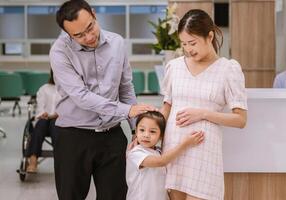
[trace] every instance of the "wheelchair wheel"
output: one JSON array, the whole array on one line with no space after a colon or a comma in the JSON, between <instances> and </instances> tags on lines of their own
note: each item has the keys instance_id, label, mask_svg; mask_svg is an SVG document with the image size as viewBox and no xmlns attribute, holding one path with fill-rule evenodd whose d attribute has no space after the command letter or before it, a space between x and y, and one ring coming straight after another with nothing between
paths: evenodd
<instances>
[{"instance_id":1,"label":"wheelchair wheel","mask_svg":"<svg viewBox=\"0 0 286 200\"><path fill-rule=\"evenodd\" d=\"M23 134L22 143L22 159L20 164L20 168L17 171L17 172L19 175L19 177L22 182L25 181L27 173L26 171L27 169L28 163L29 145L30 147L31 134L33 130L33 127L32 120L28 119L25 126Z\"/></svg>"},{"instance_id":2,"label":"wheelchair wheel","mask_svg":"<svg viewBox=\"0 0 286 200\"><path fill-rule=\"evenodd\" d=\"M21 162L20 167L20 169L16 171L19 173L19 177L22 182L24 182L26 178L26 173L27 175L26 171L28 164L28 159L24 157Z\"/></svg>"},{"instance_id":3,"label":"wheelchair wheel","mask_svg":"<svg viewBox=\"0 0 286 200\"><path fill-rule=\"evenodd\" d=\"M24 131L23 135L22 144L22 155L23 157L27 157L29 149L30 142L31 138L31 133L33 130L33 126L31 120L27 120Z\"/></svg>"}]
</instances>

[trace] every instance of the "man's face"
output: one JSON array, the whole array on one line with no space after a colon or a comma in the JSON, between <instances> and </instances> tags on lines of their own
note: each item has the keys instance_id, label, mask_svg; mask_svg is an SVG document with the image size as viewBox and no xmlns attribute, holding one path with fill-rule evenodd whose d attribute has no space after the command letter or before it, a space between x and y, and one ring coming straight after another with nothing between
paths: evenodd
<instances>
[{"instance_id":1,"label":"man's face","mask_svg":"<svg viewBox=\"0 0 286 200\"><path fill-rule=\"evenodd\" d=\"M84 46L93 48L97 47L99 41L100 29L99 25L96 20L95 15L94 16L84 9L83 9L79 11L77 19L72 21L65 20L64 23L64 27L68 34L75 40L80 44Z\"/></svg>"}]
</instances>

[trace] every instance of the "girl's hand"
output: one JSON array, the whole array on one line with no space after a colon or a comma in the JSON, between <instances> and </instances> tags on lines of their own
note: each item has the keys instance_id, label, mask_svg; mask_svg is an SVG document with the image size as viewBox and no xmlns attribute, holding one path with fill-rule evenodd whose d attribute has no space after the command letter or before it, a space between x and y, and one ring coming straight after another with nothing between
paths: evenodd
<instances>
[{"instance_id":1,"label":"girl's hand","mask_svg":"<svg viewBox=\"0 0 286 200\"><path fill-rule=\"evenodd\" d=\"M200 121L204 119L204 117L203 117L206 111L206 110L203 109L187 108L178 112L177 111L176 120L176 125L180 127L188 126L189 125L196 122Z\"/></svg>"},{"instance_id":2,"label":"girl's hand","mask_svg":"<svg viewBox=\"0 0 286 200\"><path fill-rule=\"evenodd\" d=\"M127 146L127 151L129 151L134 148L134 147L138 145L137 137L135 136L134 140L133 138L131 139L133 139L131 143Z\"/></svg>"},{"instance_id":3,"label":"girl's hand","mask_svg":"<svg viewBox=\"0 0 286 200\"><path fill-rule=\"evenodd\" d=\"M204 132L200 131L196 132L194 132L190 134L189 134L183 138L183 143L187 146L194 146L199 144L203 142L204 138Z\"/></svg>"}]
</instances>

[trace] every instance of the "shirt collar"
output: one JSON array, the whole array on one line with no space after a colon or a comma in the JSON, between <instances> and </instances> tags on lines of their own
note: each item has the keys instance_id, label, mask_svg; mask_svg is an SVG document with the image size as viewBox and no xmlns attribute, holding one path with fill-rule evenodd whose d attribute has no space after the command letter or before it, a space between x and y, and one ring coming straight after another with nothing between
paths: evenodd
<instances>
[{"instance_id":1,"label":"shirt collar","mask_svg":"<svg viewBox=\"0 0 286 200\"><path fill-rule=\"evenodd\" d=\"M81 45L73 39L70 37L72 49L79 51L93 51L97 48L98 48L103 45L107 42L109 42L109 40L105 33L105 31L100 30L99 44L98 45L96 48L86 47L82 45Z\"/></svg>"}]
</instances>

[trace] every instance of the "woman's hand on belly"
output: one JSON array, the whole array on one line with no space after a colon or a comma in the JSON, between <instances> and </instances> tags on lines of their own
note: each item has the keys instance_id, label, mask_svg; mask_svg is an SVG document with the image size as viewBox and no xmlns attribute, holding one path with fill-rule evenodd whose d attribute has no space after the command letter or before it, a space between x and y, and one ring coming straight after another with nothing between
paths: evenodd
<instances>
[{"instance_id":1,"label":"woman's hand on belly","mask_svg":"<svg viewBox=\"0 0 286 200\"><path fill-rule=\"evenodd\" d=\"M204 116L206 115L207 110L203 109L191 108L187 108L177 112L176 117L176 125L180 127L184 127L196 122L203 120L204 120Z\"/></svg>"}]
</instances>

